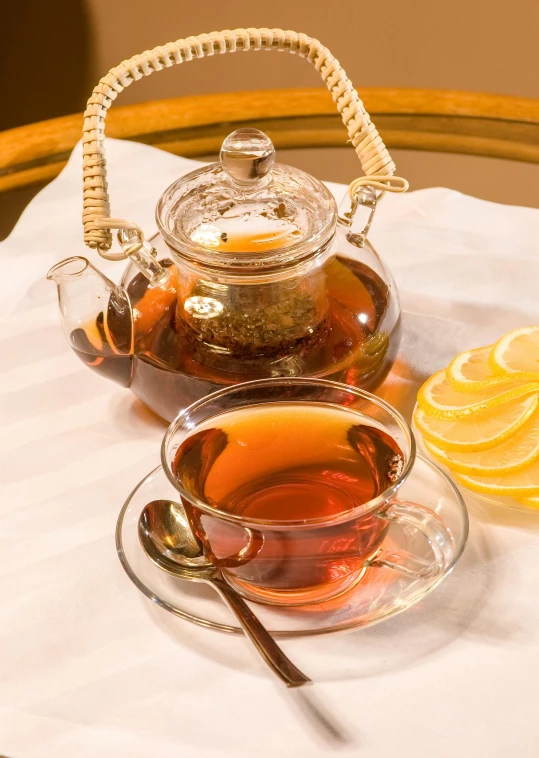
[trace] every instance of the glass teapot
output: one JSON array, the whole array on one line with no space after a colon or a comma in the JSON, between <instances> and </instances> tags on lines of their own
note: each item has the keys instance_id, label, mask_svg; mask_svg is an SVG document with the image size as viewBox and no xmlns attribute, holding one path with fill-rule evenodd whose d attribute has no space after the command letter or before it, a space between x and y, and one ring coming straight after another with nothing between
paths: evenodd
<instances>
[{"instance_id":1,"label":"glass teapot","mask_svg":"<svg viewBox=\"0 0 539 758\"><path fill-rule=\"evenodd\" d=\"M395 360L400 340L400 309L395 284L366 237L381 193L406 190L407 182L393 176L394 164L340 65L319 42L293 32L248 29L200 35L134 57L109 73L95 89L85 114L84 157L84 221L86 243L109 260L130 259L119 287L82 257L69 258L53 267L47 277L57 282L63 328L74 352L88 367L127 388L164 419L171 420L182 408L212 391L235 383L266 377L305 375L328 378L371 390L381 383ZM223 142L219 160L183 176L166 189L157 203L158 238L149 243L136 223L110 217L104 153L104 119L114 95L133 80L173 62L250 47L298 52L316 65L333 96L367 175L353 182L339 210L330 191L315 178L295 168L275 163L275 149L268 135L249 127L232 132ZM121 252L111 252L112 229L117 229Z\"/></svg>"}]
</instances>

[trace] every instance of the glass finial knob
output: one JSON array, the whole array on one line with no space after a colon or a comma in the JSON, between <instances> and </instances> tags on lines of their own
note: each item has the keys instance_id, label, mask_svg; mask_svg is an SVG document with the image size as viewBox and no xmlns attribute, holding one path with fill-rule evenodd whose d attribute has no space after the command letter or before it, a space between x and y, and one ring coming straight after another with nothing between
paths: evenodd
<instances>
[{"instance_id":1,"label":"glass finial knob","mask_svg":"<svg viewBox=\"0 0 539 758\"><path fill-rule=\"evenodd\" d=\"M252 128L240 128L227 136L222 145L220 153L220 161L223 168L233 181L240 184L252 184L266 175L271 169L275 160L275 148L270 138L262 131Z\"/></svg>"}]
</instances>

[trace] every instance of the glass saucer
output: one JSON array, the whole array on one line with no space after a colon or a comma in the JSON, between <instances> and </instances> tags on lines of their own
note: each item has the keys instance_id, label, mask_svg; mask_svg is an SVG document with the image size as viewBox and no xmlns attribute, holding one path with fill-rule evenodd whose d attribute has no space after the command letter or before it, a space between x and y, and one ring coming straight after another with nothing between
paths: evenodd
<instances>
[{"instance_id":1,"label":"glass saucer","mask_svg":"<svg viewBox=\"0 0 539 758\"><path fill-rule=\"evenodd\" d=\"M435 512L446 527L437 538L444 541L444 562L437 576L426 578L409 577L385 567L369 567L355 586L338 597L317 604L289 607L250 603L263 624L275 635L294 637L329 633L372 625L407 609L433 590L451 571L462 554L468 534L468 517L465 504L456 486L435 464L418 455L410 474L399 490L395 501L416 503ZM158 605L179 617L199 625L230 633L243 633L231 617L229 610L210 586L175 578L156 567L145 555L139 542L137 527L141 512L147 503L156 499L177 499L178 495L159 465L140 482L127 499L118 518L116 533L116 547L123 568L139 590ZM403 530L390 528L382 546L384 550L392 548L405 549L414 554L424 546L424 536L412 525Z\"/></svg>"}]
</instances>

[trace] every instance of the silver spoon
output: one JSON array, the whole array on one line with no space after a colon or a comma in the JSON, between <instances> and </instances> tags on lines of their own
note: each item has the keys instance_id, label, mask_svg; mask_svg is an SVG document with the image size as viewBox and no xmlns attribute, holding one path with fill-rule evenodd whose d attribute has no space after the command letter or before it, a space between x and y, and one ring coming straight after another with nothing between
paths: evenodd
<instances>
[{"instance_id":1,"label":"silver spoon","mask_svg":"<svg viewBox=\"0 0 539 758\"><path fill-rule=\"evenodd\" d=\"M180 503L164 500L156 500L149 503L142 512L138 524L139 539L145 552L152 562L161 569L181 579L208 583L215 589L235 615L245 633L270 667L288 687L298 687L311 682L287 657L244 600L223 578L219 569L214 566L204 554L203 547L193 532L184 508Z\"/></svg>"}]
</instances>

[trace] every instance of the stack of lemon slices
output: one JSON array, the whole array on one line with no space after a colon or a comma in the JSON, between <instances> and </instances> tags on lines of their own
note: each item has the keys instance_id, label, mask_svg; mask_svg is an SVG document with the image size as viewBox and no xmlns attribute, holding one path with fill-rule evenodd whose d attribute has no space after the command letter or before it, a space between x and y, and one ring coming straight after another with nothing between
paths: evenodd
<instances>
[{"instance_id":1,"label":"stack of lemon slices","mask_svg":"<svg viewBox=\"0 0 539 758\"><path fill-rule=\"evenodd\" d=\"M510 332L493 345L461 353L446 368L433 375L420 389L414 419L416 429L421 433L423 445L432 456L450 470L465 488L492 497L511 498L528 507L539 508L539 324Z\"/></svg>"}]
</instances>

